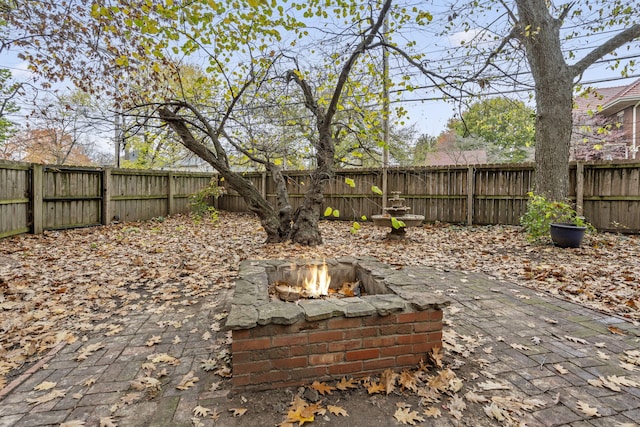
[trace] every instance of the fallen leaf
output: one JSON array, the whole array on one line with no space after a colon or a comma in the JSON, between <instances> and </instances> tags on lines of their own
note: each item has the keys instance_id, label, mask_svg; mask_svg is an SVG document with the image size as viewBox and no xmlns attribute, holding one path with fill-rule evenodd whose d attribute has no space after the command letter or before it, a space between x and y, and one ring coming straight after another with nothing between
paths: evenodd
<instances>
[{"instance_id":1,"label":"fallen leaf","mask_svg":"<svg viewBox=\"0 0 640 427\"><path fill-rule=\"evenodd\" d=\"M382 384L378 382L371 382L367 387L367 391L369 395L373 394L380 393L386 390L386 387Z\"/></svg>"},{"instance_id":2,"label":"fallen leaf","mask_svg":"<svg viewBox=\"0 0 640 427\"><path fill-rule=\"evenodd\" d=\"M350 389L357 388L357 384L356 380L352 378L348 380L347 381L346 377L342 377L342 378L336 385L336 389L344 391Z\"/></svg>"},{"instance_id":3,"label":"fallen leaf","mask_svg":"<svg viewBox=\"0 0 640 427\"><path fill-rule=\"evenodd\" d=\"M437 418L441 416L442 416L442 414L440 410L438 408L434 407L429 407L423 411L423 415L427 416L428 417Z\"/></svg>"},{"instance_id":4,"label":"fallen leaf","mask_svg":"<svg viewBox=\"0 0 640 427\"><path fill-rule=\"evenodd\" d=\"M200 367L205 371L212 371L217 368L217 360L213 359L202 360Z\"/></svg>"},{"instance_id":5,"label":"fallen leaf","mask_svg":"<svg viewBox=\"0 0 640 427\"><path fill-rule=\"evenodd\" d=\"M194 375L194 371L191 371L186 374L183 377L180 382L176 387L176 389L182 390L186 390L195 385L195 383L199 381L199 378Z\"/></svg>"},{"instance_id":6,"label":"fallen leaf","mask_svg":"<svg viewBox=\"0 0 640 427\"><path fill-rule=\"evenodd\" d=\"M553 367L560 375L564 375L569 373L569 371L559 364L554 364Z\"/></svg>"},{"instance_id":7,"label":"fallen leaf","mask_svg":"<svg viewBox=\"0 0 640 427\"><path fill-rule=\"evenodd\" d=\"M192 411L196 417L201 417L199 418L205 417L211 413L211 409L198 405Z\"/></svg>"},{"instance_id":8,"label":"fallen leaf","mask_svg":"<svg viewBox=\"0 0 640 427\"><path fill-rule=\"evenodd\" d=\"M229 411L232 412L233 417L240 417L246 413L248 409L246 408L230 408Z\"/></svg>"},{"instance_id":9,"label":"fallen leaf","mask_svg":"<svg viewBox=\"0 0 640 427\"><path fill-rule=\"evenodd\" d=\"M587 345L589 344L589 342L583 339L571 336L566 335L563 337L569 341L580 344Z\"/></svg>"},{"instance_id":10,"label":"fallen leaf","mask_svg":"<svg viewBox=\"0 0 640 427\"><path fill-rule=\"evenodd\" d=\"M611 325L609 327L608 325L608 330L613 334L622 335L626 335L626 333L621 329L615 326Z\"/></svg>"},{"instance_id":11,"label":"fallen leaf","mask_svg":"<svg viewBox=\"0 0 640 427\"><path fill-rule=\"evenodd\" d=\"M327 410L334 415L339 416L343 416L347 417L349 416L347 412L344 408L337 406L331 405L327 405Z\"/></svg>"},{"instance_id":12,"label":"fallen leaf","mask_svg":"<svg viewBox=\"0 0 640 427\"><path fill-rule=\"evenodd\" d=\"M145 344L150 347L157 344L161 343L162 339L163 338L159 335L155 336L153 336L149 339L147 340Z\"/></svg>"},{"instance_id":13,"label":"fallen leaf","mask_svg":"<svg viewBox=\"0 0 640 427\"><path fill-rule=\"evenodd\" d=\"M53 388L57 385L57 382L50 382L44 381L33 388L33 390L42 391L49 390Z\"/></svg>"},{"instance_id":14,"label":"fallen leaf","mask_svg":"<svg viewBox=\"0 0 640 427\"><path fill-rule=\"evenodd\" d=\"M322 382L314 381L310 387L319 392L321 395L332 394L332 390L335 390L335 387L333 387Z\"/></svg>"},{"instance_id":15,"label":"fallen leaf","mask_svg":"<svg viewBox=\"0 0 640 427\"><path fill-rule=\"evenodd\" d=\"M511 389L511 385L501 383L496 381L486 381L478 384L479 387L486 391L495 390L506 390Z\"/></svg>"},{"instance_id":16,"label":"fallen leaf","mask_svg":"<svg viewBox=\"0 0 640 427\"><path fill-rule=\"evenodd\" d=\"M489 405L483 407L485 413L488 417L493 418L500 422L503 422L507 420L508 414L504 410L497 406L495 402L493 402Z\"/></svg>"},{"instance_id":17,"label":"fallen leaf","mask_svg":"<svg viewBox=\"0 0 640 427\"><path fill-rule=\"evenodd\" d=\"M107 417L101 417L99 420L99 427L118 427L113 418L109 416Z\"/></svg>"},{"instance_id":18,"label":"fallen leaf","mask_svg":"<svg viewBox=\"0 0 640 427\"><path fill-rule=\"evenodd\" d=\"M484 396L480 394L478 394L473 391L469 391L464 395L467 400L472 403L484 403L489 402L489 399Z\"/></svg>"},{"instance_id":19,"label":"fallen leaf","mask_svg":"<svg viewBox=\"0 0 640 427\"><path fill-rule=\"evenodd\" d=\"M66 390L54 389L48 393L37 398L32 398L26 399L27 402L33 404L37 405L51 401L57 398L64 397L66 394Z\"/></svg>"},{"instance_id":20,"label":"fallen leaf","mask_svg":"<svg viewBox=\"0 0 640 427\"><path fill-rule=\"evenodd\" d=\"M416 422L423 422L425 419L419 415L417 411L411 411L411 409L407 407L408 408L397 408L394 414L394 418L399 422L403 424L416 425Z\"/></svg>"},{"instance_id":21,"label":"fallen leaf","mask_svg":"<svg viewBox=\"0 0 640 427\"><path fill-rule=\"evenodd\" d=\"M584 413L586 415L592 417L600 417L601 415L598 411L598 409L594 407L589 406L587 403L581 401L577 401L577 409Z\"/></svg>"}]
</instances>

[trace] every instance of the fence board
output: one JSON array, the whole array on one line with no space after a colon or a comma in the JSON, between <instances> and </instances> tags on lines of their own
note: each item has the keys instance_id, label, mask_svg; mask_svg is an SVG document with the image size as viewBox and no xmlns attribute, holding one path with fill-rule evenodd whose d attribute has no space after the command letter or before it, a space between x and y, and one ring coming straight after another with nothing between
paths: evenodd
<instances>
[{"instance_id":1,"label":"fence board","mask_svg":"<svg viewBox=\"0 0 640 427\"><path fill-rule=\"evenodd\" d=\"M0 238L30 230L55 229L109 223L115 215L122 221L136 221L190 210L188 196L207 186L213 174L90 168L74 168L58 166L42 166L11 162L0 162ZM467 167L388 168L388 190L401 192L413 214L424 215L427 222L435 221L465 223L470 218L474 224L517 224L526 207L527 193L533 187L534 167L530 165L488 165ZM570 165L570 197L578 195L576 184L581 183L585 217L600 230L640 233L640 162L617 162L613 163L586 163L580 168ZM378 169L351 169L338 171L327 187L323 206L339 210L341 219L359 220L382 212L382 198L371 190L373 185L382 188L382 171ZM310 182L310 173L306 171L286 171L285 177L293 210L299 207ZM275 187L270 177L262 173L246 173L246 177L271 203L275 203ZM229 188L218 202L219 209L241 212L248 211L245 201Z\"/></svg>"}]
</instances>

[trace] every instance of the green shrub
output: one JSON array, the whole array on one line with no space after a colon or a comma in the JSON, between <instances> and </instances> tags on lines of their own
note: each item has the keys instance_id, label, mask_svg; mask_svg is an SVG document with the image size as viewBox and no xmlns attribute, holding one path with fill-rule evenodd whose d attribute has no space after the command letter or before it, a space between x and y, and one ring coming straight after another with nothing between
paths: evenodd
<instances>
[{"instance_id":1,"label":"green shrub","mask_svg":"<svg viewBox=\"0 0 640 427\"><path fill-rule=\"evenodd\" d=\"M550 225L553 223L569 223L574 225L587 227L590 231L594 229L583 217L579 216L570 204L563 202L549 201L543 196L528 192L527 212L519 219L527 234L528 241L539 241L549 236Z\"/></svg>"},{"instance_id":2,"label":"green shrub","mask_svg":"<svg viewBox=\"0 0 640 427\"><path fill-rule=\"evenodd\" d=\"M208 186L193 194L189 195L189 201L192 213L196 219L201 220L206 217L214 221L218 219L218 211L211 205L212 199L216 199L222 195L224 191L223 187L218 186L214 177L209 183Z\"/></svg>"}]
</instances>

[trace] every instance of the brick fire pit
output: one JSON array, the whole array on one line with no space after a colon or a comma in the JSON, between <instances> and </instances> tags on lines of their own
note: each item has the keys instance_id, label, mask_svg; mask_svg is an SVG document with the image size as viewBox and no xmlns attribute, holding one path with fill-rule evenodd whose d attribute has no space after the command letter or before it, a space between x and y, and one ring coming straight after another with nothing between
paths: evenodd
<instances>
[{"instance_id":1,"label":"brick fire pit","mask_svg":"<svg viewBox=\"0 0 640 427\"><path fill-rule=\"evenodd\" d=\"M232 368L234 388L259 390L297 385L349 376L363 376L379 372L387 368L412 368L434 347L440 347L442 338L442 308L449 304L448 300L433 294L420 278L408 275L374 259L345 258L326 261L331 277L331 288L339 288L343 281L360 281L363 296L342 298L302 299L295 302L284 302L269 294L269 286L274 282L288 279L296 269L305 268L307 261L294 262L281 260L245 261L241 264L226 328L232 330Z\"/></svg>"}]
</instances>

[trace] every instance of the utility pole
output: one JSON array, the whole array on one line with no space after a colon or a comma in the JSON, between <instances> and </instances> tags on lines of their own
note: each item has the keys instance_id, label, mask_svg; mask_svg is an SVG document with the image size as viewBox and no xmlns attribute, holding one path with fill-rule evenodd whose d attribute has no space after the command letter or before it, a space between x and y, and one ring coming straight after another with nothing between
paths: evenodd
<instances>
[{"instance_id":1,"label":"utility pole","mask_svg":"<svg viewBox=\"0 0 640 427\"><path fill-rule=\"evenodd\" d=\"M383 144L382 171L382 204L383 210L387 207L388 187L389 148L388 150L389 140L389 114L390 106L388 77L389 79L389 60L387 46L383 46L383 123ZM388 30L388 17L386 15L383 26L383 41L386 42Z\"/></svg>"}]
</instances>

